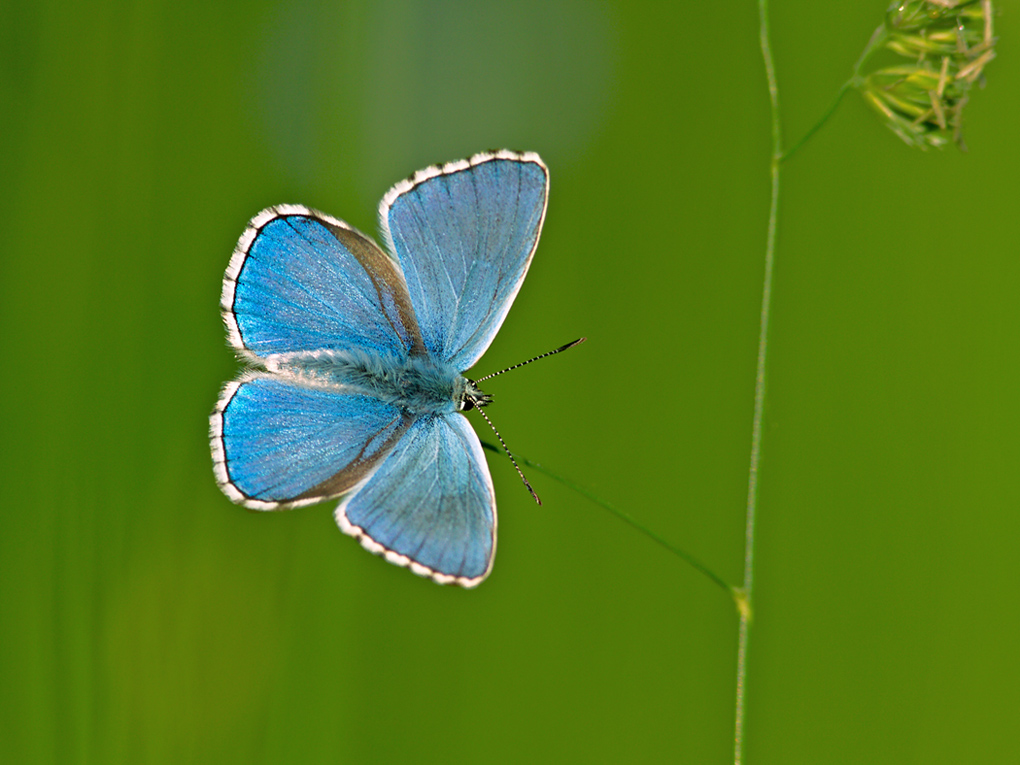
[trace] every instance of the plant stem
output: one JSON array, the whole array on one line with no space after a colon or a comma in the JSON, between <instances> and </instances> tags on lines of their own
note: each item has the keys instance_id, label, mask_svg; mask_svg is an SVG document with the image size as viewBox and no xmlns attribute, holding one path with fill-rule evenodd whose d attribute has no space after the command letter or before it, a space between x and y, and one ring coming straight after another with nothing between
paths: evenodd
<instances>
[{"instance_id":1,"label":"plant stem","mask_svg":"<svg viewBox=\"0 0 1020 765\"><path fill-rule=\"evenodd\" d=\"M855 64L852 75L841 87L831 105L803 137L784 153L782 147L779 96L771 50L767 0L758 0L760 32L759 37L770 101L772 149L770 164L771 196L767 234L756 374L745 532L745 561L743 587L733 590L740 618L738 644L735 710L734 765L741 765L743 758L748 643L753 612L754 544L757 502L758 475L761 451L762 425L766 391L766 377L769 322L780 190L780 166L812 137L832 116L847 91L861 82L860 72L868 58L885 43L889 33L884 23L877 28Z\"/></svg>"},{"instance_id":2,"label":"plant stem","mask_svg":"<svg viewBox=\"0 0 1020 765\"><path fill-rule=\"evenodd\" d=\"M855 64L851 77L841 86L832 103L817 122L790 148L782 152L780 157L782 161L786 161L824 125L836 110L846 92L852 87L858 86L860 82L860 72L867 59L884 44L888 36L888 30L883 22L873 33L868 43Z\"/></svg>"},{"instance_id":3,"label":"plant stem","mask_svg":"<svg viewBox=\"0 0 1020 765\"><path fill-rule=\"evenodd\" d=\"M589 490L518 454L516 456L520 463L528 467L539 471L580 494L622 520L689 564L716 584L726 590L739 602L742 598L742 590L733 587L691 554L675 546L631 516L602 499ZM494 452L503 452L500 448L482 440L482 447Z\"/></svg>"},{"instance_id":4,"label":"plant stem","mask_svg":"<svg viewBox=\"0 0 1020 765\"><path fill-rule=\"evenodd\" d=\"M736 604L739 616L735 704L734 765L742 765L743 757L748 645L753 612L754 550L758 482L766 388L768 336L780 191L780 169L782 164L813 137L835 112L847 91L861 83L860 72L868 58L886 42L889 32L884 23L877 28L855 64L851 77L842 85L832 103L817 122L789 149L783 152L782 143L778 89L771 49L767 0L758 0L759 20L759 41L764 64L770 102L772 148L770 160L771 197L767 232L755 386L745 528L744 576L742 587L733 587L690 554L674 546L635 519L606 502L584 488L522 457L521 462L540 471L581 494L627 523L691 565L721 587L729 591ZM482 442L483 447L499 452L494 445Z\"/></svg>"},{"instance_id":5,"label":"plant stem","mask_svg":"<svg viewBox=\"0 0 1020 765\"><path fill-rule=\"evenodd\" d=\"M771 187L771 199L767 234L755 388L745 530L745 559L742 600L738 602L740 618L737 659L734 742L734 765L742 765L743 755L747 660L747 656L753 605L754 548L759 461L761 452L762 426L766 389L766 370L769 322L780 187L780 165L782 160L780 115L778 91L770 42L767 0L759 0L760 43L764 64L770 100L772 151L770 165Z\"/></svg>"}]
</instances>

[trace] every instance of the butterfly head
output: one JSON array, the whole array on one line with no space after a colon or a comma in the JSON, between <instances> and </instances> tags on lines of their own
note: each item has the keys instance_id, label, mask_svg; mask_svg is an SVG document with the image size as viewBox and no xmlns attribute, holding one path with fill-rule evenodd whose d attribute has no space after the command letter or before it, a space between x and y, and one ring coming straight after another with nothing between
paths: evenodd
<instances>
[{"instance_id":1,"label":"butterfly head","mask_svg":"<svg viewBox=\"0 0 1020 765\"><path fill-rule=\"evenodd\" d=\"M486 406L492 402L494 396L485 393L478 387L474 381L466 378L462 378L464 382L464 388L459 398L458 405L458 411L465 411Z\"/></svg>"}]
</instances>

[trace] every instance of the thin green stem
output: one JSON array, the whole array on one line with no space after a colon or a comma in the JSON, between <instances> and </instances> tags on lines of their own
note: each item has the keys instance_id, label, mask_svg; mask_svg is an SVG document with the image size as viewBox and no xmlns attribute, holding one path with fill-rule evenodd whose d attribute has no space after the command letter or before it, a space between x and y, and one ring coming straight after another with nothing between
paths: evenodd
<instances>
[{"instance_id":1,"label":"thin green stem","mask_svg":"<svg viewBox=\"0 0 1020 765\"><path fill-rule=\"evenodd\" d=\"M832 103L815 124L790 148L783 152L778 89L771 49L768 10L768 0L758 0L759 20L759 37L770 101L772 150L770 160L771 197L767 232L756 373L745 529L744 575L742 587L733 587L687 552L674 546L635 519L584 488L527 459L518 457L522 463L541 472L588 498L683 560L731 594L735 601L739 616L735 704L734 765L742 765L743 755L748 646L753 612L754 552L758 482L766 388L768 336L780 192L781 164L795 153L823 127L835 112L847 91L861 83L861 70L869 57L885 43L889 33L884 24L877 28L856 63L851 77L841 86ZM493 445L483 442L484 447L493 451L501 451Z\"/></svg>"},{"instance_id":2,"label":"thin green stem","mask_svg":"<svg viewBox=\"0 0 1020 765\"><path fill-rule=\"evenodd\" d=\"M874 52L880 49L888 37L888 29L883 23L873 33L868 43L855 64L851 77L841 86L832 103L815 124L790 148L781 153L781 160L786 161L811 138L829 119L834 113L848 90L859 85L861 81L860 72L866 62Z\"/></svg>"},{"instance_id":3,"label":"thin green stem","mask_svg":"<svg viewBox=\"0 0 1020 765\"><path fill-rule=\"evenodd\" d=\"M692 555L668 542L662 537L626 513L618 509L589 490L522 456L514 454L519 462L546 475L580 494L617 517L686 562L719 586L726 590L736 599L741 597L739 589L733 587ZM490 451L502 452L502 450L494 445L483 441L482 446Z\"/></svg>"},{"instance_id":4,"label":"thin green stem","mask_svg":"<svg viewBox=\"0 0 1020 765\"><path fill-rule=\"evenodd\" d=\"M753 612L754 550L759 465L761 453L762 427L766 393L766 378L769 322L780 192L780 164L788 159L824 125L836 110L846 92L860 83L860 72L868 58L885 43L889 32L884 24L877 28L856 63L851 77L843 84L829 108L801 139L785 152L782 148L779 97L771 48L767 0L758 0L760 29L759 36L770 101L772 149L770 164L771 196L766 245L755 389L745 528L745 562L743 586L734 592L740 617L737 658L734 743L734 765L742 765L743 755L748 646Z\"/></svg>"},{"instance_id":5,"label":"thin green stem","mask_svg":"<svg viewBox=\"0 0 1020 765\"><path fill-rule=\"evenodd\" d=\"M853 85L853 78L843 83L832 103L819 120L789 149L784 152L781 158L784 161L788 159L820 129L828 120L836 110L845 94Z\"/></svg>"},{"instance_id":6,"label":"thin green stem","mask_svg":"<svg viewBox=\"0 0 1020 765\"><path fill-rule=\"evenodd\" d=\"M740 623L738 640L734 740L734 765L742 765L743 753L748 645L753 608L754 544L757 502L758 474L761 453L762 427L766 388L766 371L769 322L780 187L780 166L782 158L780 113L778 90L771 50L767 0L759 0L760 43L770 100L772 148L770 165L771 197L765 256L765 261L757 359L745 531L745 559L742 600L738 600Z\"/></svg>"}]
</instances>

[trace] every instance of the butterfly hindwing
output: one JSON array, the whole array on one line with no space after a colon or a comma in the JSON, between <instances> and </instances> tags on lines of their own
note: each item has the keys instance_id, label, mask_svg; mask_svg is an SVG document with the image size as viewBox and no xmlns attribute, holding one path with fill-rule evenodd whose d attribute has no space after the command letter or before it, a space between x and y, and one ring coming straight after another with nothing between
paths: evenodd
<instances>
[{"instance_id":1,"label":"butterfly hindwing","mask_svg":"<svg viewBox=\"0 0 1020 765\"><path fill-rule=\"evenodd\" d=\"M395 406L369 396L298 383L277 375L250 373L225 388L210 420L214 468L222 490L233 500L254 509L266 510L310 504L347 493L366 480L406 431L412 420Z\"/></svg>"},{"instance_id":2,"label":"butterfly hindwing","mask_svg":"<svg viewBox=\"0 0 1020 765\"><path fill-rule=\"evenodd\" d=\"M239 241L224 278L221 307L232 346L257 357L296 351L355 348L404 358L411 349L422 347L401 269L373 241L341 221L305 207L284 205L266 209L254 217Z\"/></svg>"},{"instance_id":3,"label":"butterfly hindwing","mask_svg":"<svg viewBox=\"0 0 1020 765\"><path fill-rule=\"evenodd\" d=\"M481 357L501 325L529 267L544 220L548 191L548 171L537 154L500 151L420 171L392 188L381 201L380 212L384 239L401 264L424 344L430 355L461 370L468 369Z\"/></svg>"},{"instance_id":4,"label":"butterfly hindwing","mask_svg":"<svg viewBox=\"0 0 1020 765\"><path fill-rule=\"evenodd\" d=\"M479 440L465 418L457 413L423 416L416 419L375 473L354 495L342 501L335 513L340 529L360 539L366 548L384 556L390 561L440 582L472 587L483 580L491 568L496 542L496 511L492 483Z\"/></svg>"}]
</instances>

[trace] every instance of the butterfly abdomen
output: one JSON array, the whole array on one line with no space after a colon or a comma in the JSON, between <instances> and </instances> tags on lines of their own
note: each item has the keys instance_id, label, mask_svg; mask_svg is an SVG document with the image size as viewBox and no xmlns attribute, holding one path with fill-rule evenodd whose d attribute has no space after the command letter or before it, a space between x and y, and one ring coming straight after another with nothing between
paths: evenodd
<instances>
[{"instance_id":1,"label":"butterfly abdomen","mask_svg":"<svg viewBox=\"0 0 1020 765\"><path fill-rule=\"evenodd\" d=\"M358 350L342 351L328 350L271 355L265 361L267 370L309 385L345 389L361 392L397 406L411 414L449 413L457 410L457 405L464 393L466 381L456 370L426 357L401 358L379 354L371 354Z\"/></svg>"}]
</instances>

